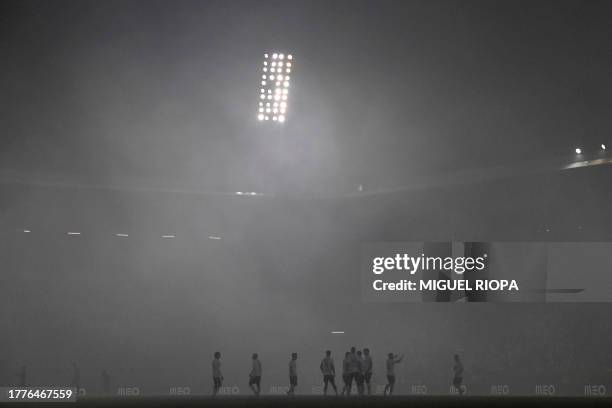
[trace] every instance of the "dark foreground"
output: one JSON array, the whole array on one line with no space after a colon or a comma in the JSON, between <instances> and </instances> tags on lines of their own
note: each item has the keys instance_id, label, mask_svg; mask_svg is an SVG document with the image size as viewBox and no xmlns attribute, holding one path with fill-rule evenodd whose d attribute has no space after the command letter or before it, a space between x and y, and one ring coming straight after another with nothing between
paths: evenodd
<instances>
[{"instance_id":1,"label":"dark foreground","mask_svg":"<svg viewBox=\"0 0 612 408\"><path fill-rule=\"evenodd\" d=\"M390 398L380 397L361 398L307 397L262 397L258 398L248 397L221 397L214 399L210 397L189 396L179 397L145 397L123 398L102 398L92 397L80 399L76 406L102 407L207 407L254 408L273 407L277 408L286 407L306 408L313 407L407 407L468 407L472 408L483 407L496 407L521 408L526 405L535 406L558 406L562 407L577 406L612 406L612 398L576 397L466 397L440 396L421 396L417 397L399 396ZM75 403L58 404L54 403L43 403L44 407L59 406L75 406ZM23 407L23 403L17 404L0 404L1 408L14 405Z\"/></svg>"}]
</instances>

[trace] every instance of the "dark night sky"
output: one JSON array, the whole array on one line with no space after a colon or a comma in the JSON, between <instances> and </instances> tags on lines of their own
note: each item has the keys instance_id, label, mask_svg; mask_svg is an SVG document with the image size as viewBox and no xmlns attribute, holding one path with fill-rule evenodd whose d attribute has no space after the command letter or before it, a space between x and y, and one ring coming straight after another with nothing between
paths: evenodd
<instances>
[{"instance_id":1,"label":"dark night sky","mask_svg":"<svg viewBox=\"0 0 612 408\"><path fill-rule=\"evenodd\" d=\"M360 185L381 186L402 184L408 174L426 174L566 154L577 144L592 150L609 140L612 59L609 2L513 1L372 1L368 2L246 1L4 1L0 7L1 168L30 176L110 184L125 183L221 190L272 191L288 184L301 191L340 191ZM296 56L288 121L282 132L255 121L259 71L263 52L274 49L287 50Z\"/></svg>"}]
</instances>

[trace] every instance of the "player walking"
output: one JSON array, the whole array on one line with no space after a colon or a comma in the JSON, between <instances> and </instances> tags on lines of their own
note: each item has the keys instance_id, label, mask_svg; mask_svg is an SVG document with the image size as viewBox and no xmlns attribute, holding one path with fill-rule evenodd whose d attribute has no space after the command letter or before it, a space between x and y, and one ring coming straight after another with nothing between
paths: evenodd
<instances>
[{"instance_id":1,"label":"player walking","mask_svg":"<svg viewBox=\"0 0 612 408\"><path fill-rule=\"evenodd\" d=\"M371 395L371 380L373 372L373 364L369 349L364 347L363 354L364 354L363 361L363 367L364 379L367 389L367 395Z\"/></svg>"},{"instance_id":2,"label":"player walking","mask_svg":"<svg viewBox=\"0 0 612 408\"><path fill-rule=\"evenodd\" d=\"M221 370L221 362L220 360L221 356L221 352L214 352L214 358L212 362L213 389L213 396L216 396L218 392L222 385L223 380L223 376Z\"/></svg>"},{"instance_id":3,"label":"player walking","mask_svg":"<svg viewBox=\"0 0 612 408\"><path fill-rule=\"evenodd\" d=\"M262 366L257 353L252 354L252 369L249 375L249 386L253 391L256 396L260 395L261 386Z\"/></svg>"},{"instance_id":4,"label":"player walking","mask_svg":"<svg viewBox=\"0 0 612 408\"><path fill-rule=\"evenodd\" d=\"M394 387L395 381L395 373L394 368L397 363L401 362L404 356L403 355L397 356L392 353L388 353L388 358L386 362L388 384L384 387L384 395L392 395Z\"/></svg>"},{"instance_id":5,"label":"player walking","mask_svg":"<svg viewBox=\"0 0 612 408\"><path fill-rule=\"evenodd\" d=\"M327 350L326 355L322 360L320 366L321 371L323 375L324 385L324 395L327 395L328 386L330 383L337 397L338 394L337 389L335 382L335 369L334 362L331 356L331 351Z\"/></svg>"},{"instance_id":6,"label":"player walking","mask_svg":"<svg viewBox=\"0 0 612 408\"><path fill-rule=\"evenodd\" d=\"M454 363L453 370L454 374L453 381L453 385L457 391L460 396L463 395L463 390L462 386L463 378L463 372L464 370L458 354L454 354Z\"/></svg>"},{"instance_id":7,"label":"player walking","mask_svg":"<svg viewBox=\"0 0 612 408\"><path fill-rule=\"evenodd\" d=\"M296 387L298 383L297 370L297 362L296 364L297 357L297 353L292 353L290 362L289 363L289 373L290 387L287 393L287 395L292 396L296 395L295 394L295 387Z\"/></svg>"}]
</instances>

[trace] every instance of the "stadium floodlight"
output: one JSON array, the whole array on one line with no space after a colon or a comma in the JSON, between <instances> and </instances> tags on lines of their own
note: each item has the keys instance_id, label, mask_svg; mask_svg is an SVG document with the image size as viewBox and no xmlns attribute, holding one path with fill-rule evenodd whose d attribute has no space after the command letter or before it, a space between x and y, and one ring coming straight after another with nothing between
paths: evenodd
<instances>
[{"instance_id":1,"label":"stadium floodlight","mask_svg":"<svg viewBox=\"0 0 612 408\"><path fill-rule=\"evenodd\" d=\"M264 53L264 59L262 67L260 93L258 108L256 113L258 121L271 121L279 123L285 122L287 117L288 103L288 89L290 85L290 76L293 58L291 54L276 52ZM263 101L267 102L264 109ZM271 102L274 104L272 108Z\"/></svg>"}]
</instances>

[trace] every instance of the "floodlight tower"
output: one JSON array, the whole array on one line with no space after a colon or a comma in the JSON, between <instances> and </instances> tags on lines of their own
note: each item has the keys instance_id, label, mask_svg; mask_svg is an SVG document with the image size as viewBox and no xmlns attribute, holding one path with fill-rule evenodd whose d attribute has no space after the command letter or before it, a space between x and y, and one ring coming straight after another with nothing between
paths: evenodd
<instances>
[{"instance_id":1,"label":"floodlight tower","mask_svg":"<svg viewBox=\"0 0 612 408\"><path fill-rule=\"evenodd\" d=\"M296 140L286 136L289 131L287 122L292 114L289 104L290 88L294 67L294 55L288 52L279 50L273 50L264 53L261 67L258 76L258 86L259 92L257 104L257 111L251 117L260 136L258 142L265 158L260 164L260 169L268 174L267 180L277 192L290 192L295 186L294 181L295 177L293 156L294 158L296 153Z\"/></svg>"},{"instance_id":2,"label":"floodlight tower","mask_svg":"<svg viewBox=\"0 0 612 408\"><path fill-rule=\"evenodd\" d=\"M265 52L260 78L260 91L258 104L257 117L258 121L263 122L270 122L281 125L287 120L288 109L289 91L293 66L293 55L288 53L278 52Z\"/></svg>"}]
</instances>

